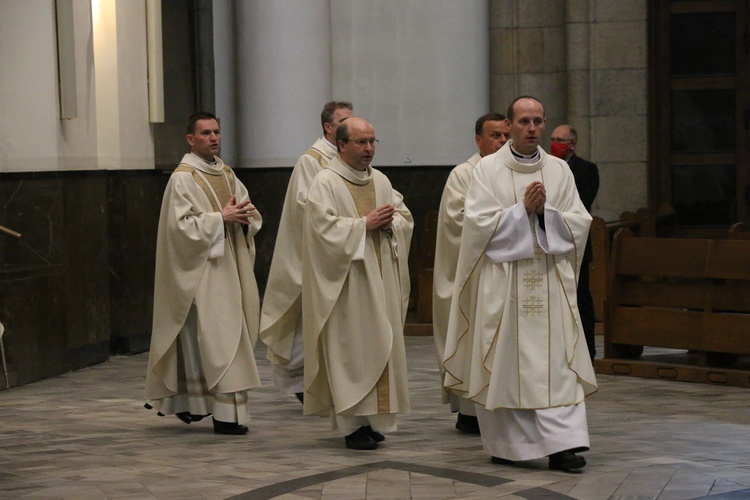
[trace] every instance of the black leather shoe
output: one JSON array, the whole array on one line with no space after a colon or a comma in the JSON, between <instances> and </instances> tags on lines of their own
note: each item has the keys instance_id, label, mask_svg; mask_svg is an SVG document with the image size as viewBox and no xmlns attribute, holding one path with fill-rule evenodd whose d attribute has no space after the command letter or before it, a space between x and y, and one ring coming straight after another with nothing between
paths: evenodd
<instances>
[{"instance_id":1,"label":"black leather shoe","mask_svg":"<svg viewBox=\"0 0 750 500\"><path fill-rule=\"evenodd\" d=\"M212 419L213 421L214 432L218 434L231 435L245 435L248 431L248 427L244 426L237 423L219 421L215 419Z\"/></svg>"},{"instance_id":2,"label":"black leather shoe","mask_svg":"<svg viewBox=\"0 0 750 500\"><path fill-rule=\"evenodd\" d=\"M465 433L478 435L480 434L480 430L477 417L463 414L459 412L455 428Z\"/></svg>"},{"instance_id":3,"label":"black leather shoe","mask_svg":"<svg viewBox=\"0 0 750 500\"><path fill-rule=\"evenodd\" d=\"M566 472L569 472L574 469L580 469L586 466L586 461L584 457L576 455L570 450L560 452L549 455L549 470L558 470Z\"/></svg>"},{"instance_id":4,"label":"black leather shoe","mask_svg":"<svg viewBox=\"0 0 750 500\"><path fill-rule=\"evenodd\" d=\"M175 414L183 423L189 424L192 422L198 422L202 420L207 415L203 415L191 414L188 412L179 412Z\"/></svg>"},{"instance_id":5,"label":"black leather shoe","mask_svg":"<svg viewBox=\"0 0 750 500\"><path fill-rule=\"evenodd\" d=\"M300 392L299 393L295 393L296 398L298 399L300 403L304 403L304 393Z\"/></svg>"},{"instance_id":6,"label":"black leather shoe","mask_svg":"<svg viewBox=\"0 0 750 500\"><path fill-rule=\"evenodd\" d=\"M378 444L369 434L366 427L362 426L356 431L345 437L346 448L358 450L373 450L378 448Z\"/></svg>"},{"instance_id":7,"label":"black leather shoe","mask_svg":"<svg viewBox=\"0 0 750 500\"><path fill-rule=\"evenodd\" d=\"M385 436L382 434L372 429L371 426L366 426L365 428L369 436L377 443L383 442L385 440Z\"/></svg>"},{"instance_id":8,"label":"black leather shoe","mask_svg":"<svg viewBox=\"0 0 750 500\"><path fill-rule=\"evenodd\" d=\"M514 465L514 461L498 457L492 456L490 461L494 464L509 465Z\"/></svg>"}]
</instances>

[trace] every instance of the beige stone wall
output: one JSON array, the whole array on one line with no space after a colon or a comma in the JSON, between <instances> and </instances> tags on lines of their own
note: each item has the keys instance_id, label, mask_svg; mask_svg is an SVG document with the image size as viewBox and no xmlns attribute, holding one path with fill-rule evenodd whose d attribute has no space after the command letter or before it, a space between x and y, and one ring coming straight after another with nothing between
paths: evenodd
<instances>
[{"instance_id":1,"label":"beige stone wall","mask_svg":"<svg viewBox=\"0 0 750 500\"><path fill-rule=\"evenodd\" d=\"M647 206L647 0L490 0L491 107L504 113L510 100L521 94L534 95L544 103L547 116L546 148L550 133L560 123L570 123L579 133L578 151L581 156L597 163L602 183L592 211L608 220L616 218L623 211Z\"/></svg>"}]
</instances>

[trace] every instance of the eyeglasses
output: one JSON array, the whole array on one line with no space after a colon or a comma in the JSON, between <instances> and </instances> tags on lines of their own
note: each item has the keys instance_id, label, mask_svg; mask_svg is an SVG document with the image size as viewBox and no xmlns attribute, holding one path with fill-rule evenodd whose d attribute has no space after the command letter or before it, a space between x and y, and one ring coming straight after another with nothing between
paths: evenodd
<instances>
[{"instance_id":1,"label":"eyeglasses","mask_svg":"<svg viewBox=\"0 0 750 500\"><path fill-rule=\"evenodd\" d=\"M569 144L574 143L577 141L574 139L565 139L561 138L551 137L551 141L554 142L565 144Z\"/></svg>"},{"instance_id":2,"label":"eyeglasses","mask_svg":"<svg viewBox=\"0 0 750 500\"><path fill-rule=\"evenodd\" d=\"M378 139L372 138L374 139L349 140L344 141L346 142L350 142L354 143L357 147L361 147L362 148L369 144L369 145L374 147L375 145L379 143Z\"/></svg>"}]
</instances>

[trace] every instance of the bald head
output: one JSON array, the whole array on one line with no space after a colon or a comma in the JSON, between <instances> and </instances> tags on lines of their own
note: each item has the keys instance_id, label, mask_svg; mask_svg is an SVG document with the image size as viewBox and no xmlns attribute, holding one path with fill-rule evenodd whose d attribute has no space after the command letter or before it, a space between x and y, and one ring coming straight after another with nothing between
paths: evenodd
<instances>
[{"instance_id":1,"label":"bald head","mask_svg":"<svg viewBox=\"0 0 750 500\"><path fill-rule=\"evenodd\" d=\"M569 124L564 124L555 128L552 133L551 137L550 152L555 156L567 161L574 153L577 145L577 132Z\"/></svg>"},{"instance_id":2,"label":"bald head","mask_svg":"<svg viewBox=\"0 0 750 500\"><path fill-rule=\"evenodd\" d=\"M522 96L513 101L508 110L508 119L510 130L510 135L513 142L513 148L521 154L532 154L536 151L545 128L546 120L544 109L541 103L536 99L530 96Z\"/></svg>"},{"instance_id":3,"label":"bald head","mask_svg":"<svg viewBox=\"0 0 750 500\"><path fill-rule=\"evenodd\" d=\"M336 131L336 142L340 158L344 163L353 168L359 170L365 170L370 164L374 156L376 141L374 129L368 121L359 117L351 117L341 124Z\"/></svg>"}]
</instances>

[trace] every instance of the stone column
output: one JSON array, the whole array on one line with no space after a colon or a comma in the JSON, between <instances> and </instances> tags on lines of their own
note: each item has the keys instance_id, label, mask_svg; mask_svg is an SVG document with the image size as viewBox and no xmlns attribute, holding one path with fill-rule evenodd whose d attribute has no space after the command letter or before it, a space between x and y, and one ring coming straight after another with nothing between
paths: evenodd
<instances>
[{"instance_id":1,"label":"stone column","mask_svg":"<svg viewBox=\"0 0 750 500\"><path fill-rule=\"evenodd\" d=\"M510 102L519 95L532 95L544 103L549 125L563 120L567 112L567 76L566 71L567 59L566 0L528 0L521 2L510 0L490 0L490 55L491 105L493 110L505 113Z\"/></svg>"}]
</instances>

